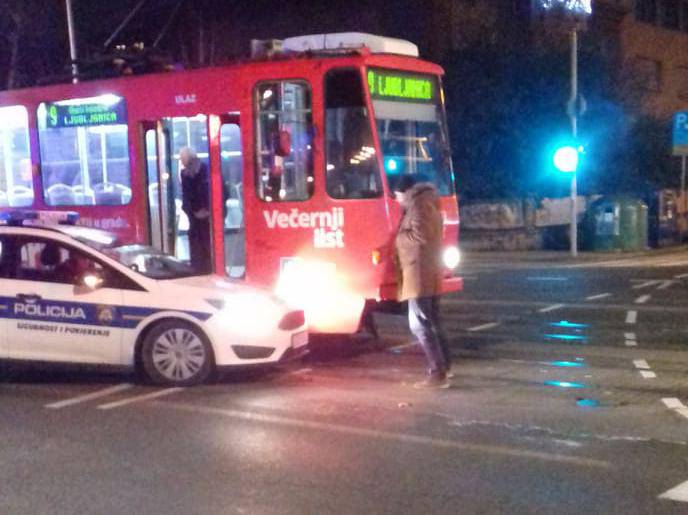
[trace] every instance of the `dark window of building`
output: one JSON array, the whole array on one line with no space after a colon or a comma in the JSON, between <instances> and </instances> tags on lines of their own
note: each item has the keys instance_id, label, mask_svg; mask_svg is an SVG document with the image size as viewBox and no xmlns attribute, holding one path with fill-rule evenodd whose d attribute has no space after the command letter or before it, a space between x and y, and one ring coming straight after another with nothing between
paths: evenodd
<instances>
[{"instance_id":1,"label":"dark window of building","mask_svg":"<svg viewBox=\"0 0 688 515\"><path fill-rule=\"evenodd\" d=\"M635 15L637 20L649 23L656 23L657 15L657 0L636 0L635 7Z\"/></svg>"},{"instance_id":2,"label":"dark window of building","mask_svg":"<svg viewBox=\"0 0 688 515\"><path fill-rule=\"evenodd\" d=\"M676 30L680 29L680 11L681 3L677 0L663 0L661 7L661 25L666 28Z\"/></svg>"},{"instance_id":3,"label":"dark window of building","mask_svg":"<svg viewBox=\"0 0 688 515\"><path fill-rule=\"evenodd\" d=\"M655 92L659 92L661 88L662 63L659 61L642 57L636 57L635 64L636 71L642 83L647 90Z\"/></svg>"}]
</instances>

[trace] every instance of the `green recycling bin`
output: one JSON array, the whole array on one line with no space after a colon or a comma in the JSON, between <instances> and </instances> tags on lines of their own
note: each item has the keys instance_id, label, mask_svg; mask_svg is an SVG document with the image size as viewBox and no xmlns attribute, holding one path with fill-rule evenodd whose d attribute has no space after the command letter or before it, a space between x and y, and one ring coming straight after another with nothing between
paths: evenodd
<instances>
[{"instance_id":1,"label":"green recycling bin","mask_svg":"<svg viewBox=\"0 0 688 515\"><path fill-rule=\"evenodd\" d=\"M591 203L586 213L585 234L586 247L590 250L597 251L635 251L646 250L648 243L648 209L646 204L637 199L622 197L603 197Z\"/></svg>"}]
</instances>

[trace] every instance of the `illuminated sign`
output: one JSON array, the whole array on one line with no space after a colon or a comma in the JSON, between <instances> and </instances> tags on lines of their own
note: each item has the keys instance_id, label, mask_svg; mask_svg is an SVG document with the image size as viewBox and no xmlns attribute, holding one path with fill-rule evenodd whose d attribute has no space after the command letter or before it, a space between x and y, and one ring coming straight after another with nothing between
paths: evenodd
<instances>
[{"instance_id":1,"label":"illuminated sign","mask_svg":"<svg viewBox=\"0 0 688 515\"><path fill-rule=\"evenodd\" d=\"M62 103L45 103L45 124L47 128L81 127L90 126L122 124L126 124L126 108L124 100L121 99L114 103L83 103L66 105Z\"/></svg>"},{"instance_id":2,"label":"illuminated sign","mask_svg":"<svg viewBox=\"0 0 688 515\"><path fill-rule=\"evenodd\" d=\"M417 75L376 69L368 71L367 76L368 85L372 98L377 99L414 102L434 102L436 95L436 82L433 76L421 75Z\"/></svg>"}]
</instances>

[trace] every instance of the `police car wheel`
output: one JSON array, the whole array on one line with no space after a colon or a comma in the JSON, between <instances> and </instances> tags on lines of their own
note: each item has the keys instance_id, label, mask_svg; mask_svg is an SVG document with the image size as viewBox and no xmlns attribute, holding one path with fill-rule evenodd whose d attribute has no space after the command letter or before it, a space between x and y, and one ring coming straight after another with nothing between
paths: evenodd
<instances>
[{"instance_id":1,"label":"police car wheel","mask_svg":"<svg viewBox=\"0 0 688 515\"><path fill-rule=\"evenodd\" d=\"M183 321L171 321L167 320L160 323L151 329L144 339L141 354L141 360L145 374L154 383L178 386L186 386L201 383L208 379L214 368L214 362L212 350L205 337L197 328Z\"/></svg>"}]
</instances>

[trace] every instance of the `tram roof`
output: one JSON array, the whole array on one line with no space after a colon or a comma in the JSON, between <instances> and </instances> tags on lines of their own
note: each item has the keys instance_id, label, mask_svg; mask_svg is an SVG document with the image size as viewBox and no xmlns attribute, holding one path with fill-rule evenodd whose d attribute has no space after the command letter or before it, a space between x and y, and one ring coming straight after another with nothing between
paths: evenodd
<instances>
[{"instance_id":1,"label":"tram roof","mask_svg":"<svg viewBox=\"0 0 688 515\"><path fill-rule=\"evenodd\" d=\"M441 75L445 72L439 65L415 57L393 54L372 53L366 48L359 49L332 50L280 53L268 58L256 59L240 59L230 62L207 67L100 78L73 83L57 83L12 90L0 91L0 104L10 105L17 102L39 102L79 95L98 95L107 89L135 90L157 80L161 84L204 78L210 78L227 74L238 74L249 79L254 74L260 77L255 80L266 80L265 73L274 72L277 79L289 76L295 78L305 78L303 74L313 73L314 66L326 60L330 67L343 66L372 66Z\"/></svg>"}]
</instances>

